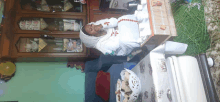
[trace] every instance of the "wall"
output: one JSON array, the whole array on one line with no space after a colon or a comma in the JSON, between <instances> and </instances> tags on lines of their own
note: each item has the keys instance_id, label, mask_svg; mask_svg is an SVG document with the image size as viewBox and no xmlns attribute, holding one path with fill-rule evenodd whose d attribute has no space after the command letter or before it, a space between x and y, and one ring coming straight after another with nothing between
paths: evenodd
<instances>
[{"instance_id":1,"label":"wall","mask_svg":"<svg viewBox=\"0 0 220 102\"><path fill-rule=\"evenodd\" d=\"M10 101L29 102L83 102L84 96L84 88L85 74L80 71L81 70L71 69L66 67L66 62L53 63L49 62L42 62L40 63L34 62L30 63L16 63L16 67L17 67L15 76L9 81L7 83L7 91L5 95L1 96L0 97L0 101Z\"/></svg>"}]
</instances>

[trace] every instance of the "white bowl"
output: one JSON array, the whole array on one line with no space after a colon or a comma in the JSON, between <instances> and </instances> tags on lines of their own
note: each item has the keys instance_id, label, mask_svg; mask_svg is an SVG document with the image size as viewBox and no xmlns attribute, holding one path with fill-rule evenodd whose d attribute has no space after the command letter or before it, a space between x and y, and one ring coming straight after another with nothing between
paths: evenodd
<instances>
[{"instance_id":1,"label":"white bowl","mask_svg":"<svg viewBox=\"0 0 220 102\"><path fill-rule=\"evenodd\" d=\"M126 71L130 73L129 80L129 86L132 91L132 94L128 97L130 97L128 101L129 102L135 102L133 101L137 100L139 93L140 95L141 89L141 81L140 80L134 72L128 69L124 69L126 70L121 71L120 75L121 75L122 80L124 80L124 76ZM121 92L123 96L124 96L124 92Z\"/></svg>"}]
</instances>

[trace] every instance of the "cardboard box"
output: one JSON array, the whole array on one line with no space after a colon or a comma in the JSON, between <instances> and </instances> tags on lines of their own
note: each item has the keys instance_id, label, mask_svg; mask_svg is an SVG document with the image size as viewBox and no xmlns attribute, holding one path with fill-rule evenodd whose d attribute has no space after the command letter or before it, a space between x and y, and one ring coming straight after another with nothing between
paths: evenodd
<instances>
[{"instance_id":1,"label":"cardboard box","mask_svg":"<svg viewBox=\"0 0 220 102\"><path fill-rule=\"evenodd\" d=\"M151 31L151 35L148 39L143 42L141 46L144 46L150 44L154 44L159 45L167 40L171 37L177 36L176 28L172 12L171 7L169 0L147 0L147 4L149 16ZM162 5L160 6L154 5L155 1L156 3L160 2Z\"/></svg>"}]
</instances>

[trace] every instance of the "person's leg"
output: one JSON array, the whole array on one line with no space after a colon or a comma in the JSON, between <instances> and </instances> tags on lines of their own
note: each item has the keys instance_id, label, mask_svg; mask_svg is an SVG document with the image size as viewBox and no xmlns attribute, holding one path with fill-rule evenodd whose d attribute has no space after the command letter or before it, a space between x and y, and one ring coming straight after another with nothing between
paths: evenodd
<instances>
[{"instance_id":1,"label":"person's leg","mask_svg":"<svg viewBox=\"0 0 220 102\"><path fill-rule=\"evenodd\" d=\"M122 50L125 54L126 55L130 53L134 48L140 47L140 44L138 43L139 35L139 28L137 18L133 15L126 15L124 16L123 16L119 18L118 19L119 22L118 23L119 37L120 41L119 39L120 46L122 49Z\"/></svg>"}]
</instances>

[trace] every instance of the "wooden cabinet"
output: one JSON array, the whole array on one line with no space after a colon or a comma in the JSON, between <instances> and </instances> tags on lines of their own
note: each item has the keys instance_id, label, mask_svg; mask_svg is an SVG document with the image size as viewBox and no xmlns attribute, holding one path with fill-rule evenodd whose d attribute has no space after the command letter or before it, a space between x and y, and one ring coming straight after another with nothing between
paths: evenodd
<instances>
[{"instance_id":1,"label":"wooden cabinet","mask_svg":"<svg viewBox=\"0 0 220 102\"><path fill-rule=\"evenodd\" d=\"M81 27L89 22L94 22L98 20L108 18L115 17L117 18L127 13L125 13L117 10L113 11L107 11L103 12L99 10L99 0L87 0L87 4L83 5L79 3L75 3L74 0L5 0L4 19L3 17L0 45L0 59L8 59L16 61L68 61L85 61L91 59L96 58L102 53L94 49L89 49L85 47L82 43L79 38L79 30Z\"/></svg>"},{"instance_id":2,"label":"wooden cabinet","mask_svg":"<svg viewBox=\"0 0 220 102\"><path fill-rule=\"evenodd\" d=\"M22 57L30 57L28 56L35 57L81 57L86 55L86 48L82 43L80 40L78 35L53 35L53 38L51 38L43 37L38 34L30 35L32 34L16 34L14 37L14 39L12 49L12 56L13 58ZM31 47L28 47L29 46Z\"/></svg>"},{"instance_id":3,"label":"wooden cabinet","mask_svg":"<svg viewBox=\"0 0 220 102\"><path fill-rule=\"evenodd\" d=\"M44 4L46 0L38 0L27 2L25 2L29 0L6 0L5 17L3 20L2 34L1 38L0 49L1 59L10 59L16 61L65 61L69 60L80 61L84 61L88 58L89 54L89 50L85 47L79 38L79 29L88 22L86 18L87 16L86 10L87 12L86 6L79 3L74 3L73 0L62 0L65 2L54 6L48 3Z\"/></svg>"},{"instance_id":4,"label":"wooden cabinet","mask_svg":"<svg viewBox=\"0 0 220 102\"><path fill-rule=\"evenodd\" d=\"M31 14L29 13L36 14L46 14L67 15L83 15L85 16L87 11L86 9L86 5L82 5L82 4L78 2L74 2L74 0L16 0L17 11L18 11L24 14L26 13ZM38 2L36 1L41 1L41 3ZM35 1L37 2L32 2ZM45 2L48 1L50 2Z\"/></svg>"},{"instance_id":5,"label":"wooden cabinet","mask_svg":"<svg viewBox=\"0 0 220 102\"><path fill-rule=\"evenodd\" d=\"M16 16L15 25L14 23L15 30L15 34L24 33L32 33L32 34L36 33L53 34L72 34L70 35L77 34L78 36L79 32L79 28L86 24L86 16L82 16L62 15L55 15L57 16L52 15L40 14L42 15L30 14L19 14ZM36 28L32 27L26 27L27 25L31 25L29 24L25 24L28 22L33 23L34 21L37 23L39 23L37 27ZM76 28L77 26L77 29L74 29L74 27Z\"/></svg>"},{"instance_id":6,"label":"wooden cabinet","mask_svg":"<svg viewBox=\"0 0 220 102\"><path fill-rule=\"evenodd\" d=\"M104 12L103 13L100 9L99 11L99 4L100 6L99 0L87 0L88 3L87 8L89 21L88 19L89 22L94 22L99 20L102 19L114 17L117 18L125 14L127 14L123 11L119 10L108 10Z\"/></svg>"}]
</instances>

